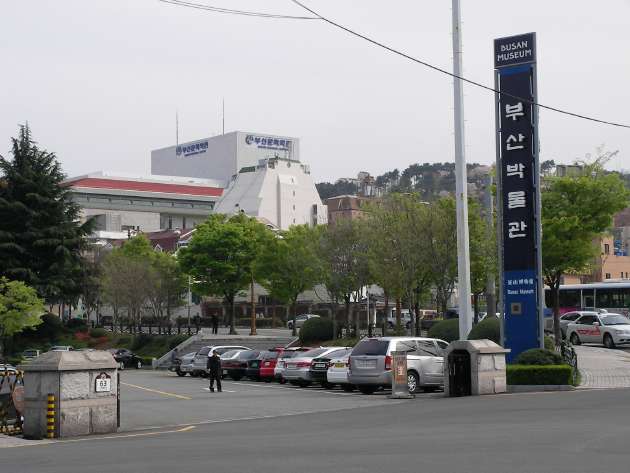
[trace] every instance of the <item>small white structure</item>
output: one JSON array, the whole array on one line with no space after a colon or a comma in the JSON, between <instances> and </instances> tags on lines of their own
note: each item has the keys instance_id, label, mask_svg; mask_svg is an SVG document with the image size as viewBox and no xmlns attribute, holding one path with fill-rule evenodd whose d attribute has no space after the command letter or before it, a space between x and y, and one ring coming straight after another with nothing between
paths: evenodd
<instances>
[{"instance_id":1,"label":"small white structure","mask_svg":"<svg viewBox=\"0 0 630 473\"><path fill-rule=\"evenodd\" d=\"M214 212L230 215L241 212L253 217L263 218L282 230L287 230L291 225L307 224L311 226L327 223L327 210L320 198L307 165L290 159L276 157L260 160L256 166L242 168L232 181L215 207Z\"/></svg>"},{"instance_id":2,"label":"small white structure","mask_svg":"<svg viewBox=\"0 0 630 473\"><path fill-rule=\"evenodd\" d=\"M489 339L482 340L458 340L450 343L444 354L445 367L444 378L444 395L454 397L461 396L505 393L507 388L505 354L510 352Z\"/></svg>"}]
</instances>

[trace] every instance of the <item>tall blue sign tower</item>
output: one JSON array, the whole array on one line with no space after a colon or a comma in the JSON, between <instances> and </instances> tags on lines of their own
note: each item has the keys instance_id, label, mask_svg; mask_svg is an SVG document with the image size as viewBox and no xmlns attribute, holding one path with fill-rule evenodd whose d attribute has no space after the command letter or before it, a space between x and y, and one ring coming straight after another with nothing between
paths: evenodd
<instances>
[{"instance_id":1,"label":"tall blue sign tower","mask_svg":"<svg viewBox=\"0 0 630 473\"><path fill-rule=\"evenodd\" d=\"M494 45L496 104L497 192L497 209L499 223L501 290L503 310L502 329L503 346L512 350L507 361L512 361L523 351L533 348L544 347L544 331L543 320L544 294L541 267L540 176L538 154L538 132L536 66L536 39L535 32L521 35L496 39Z\"/></svg>"}]
</instances>

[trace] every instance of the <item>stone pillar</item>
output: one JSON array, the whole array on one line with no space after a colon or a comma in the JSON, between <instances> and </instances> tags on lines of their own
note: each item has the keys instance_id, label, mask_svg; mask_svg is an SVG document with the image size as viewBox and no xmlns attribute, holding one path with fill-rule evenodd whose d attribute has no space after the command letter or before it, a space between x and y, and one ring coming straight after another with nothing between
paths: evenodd
<instances>
[{"instance_id":1,"label":"stone pillar","mask_svg":"<svg viewBox=\"0 0 630 473\"><path fill-rule=\"evenodd\" d=\"M45 438L47 429L47 395L52 394L55 398L55 437L62 438L87 435L112 433L117 431L117 363L109 352L103 351L79 352L58 351L45 353L30 363L20 367L24 372L25 397L24 420L24 435L28 438Z\"/></svg>"}]
</instances>

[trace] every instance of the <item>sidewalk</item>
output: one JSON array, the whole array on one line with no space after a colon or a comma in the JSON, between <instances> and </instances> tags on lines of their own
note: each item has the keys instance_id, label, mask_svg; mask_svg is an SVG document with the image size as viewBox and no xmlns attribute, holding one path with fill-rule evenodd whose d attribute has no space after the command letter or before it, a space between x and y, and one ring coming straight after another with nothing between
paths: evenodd
<instances>
[{"instance_id":1,"label":"sidewalk","mask_svg":"<svg viewBox=\"0 0 630 473\"><path fill-rule=\"evenodd\" d=\"M623 388L630 387L630 353L622 350L610 350L605 348L594 346L574 346L578 357L578 365L581 375L581 383L580 388Z\"/></svg>"},{"instance_id":2,"label":"sidewalk","mask_svg":"<svg viewBox=\"0 0 630 473\"><path fill-rule=\"evenodd\" d=\"M26 440L20 437L16 437L4 435L5 434L0 434L0 449L5 448L26 446L34 444L39 444L52 442L49 440Z\"/></svg>"}]
</instances>

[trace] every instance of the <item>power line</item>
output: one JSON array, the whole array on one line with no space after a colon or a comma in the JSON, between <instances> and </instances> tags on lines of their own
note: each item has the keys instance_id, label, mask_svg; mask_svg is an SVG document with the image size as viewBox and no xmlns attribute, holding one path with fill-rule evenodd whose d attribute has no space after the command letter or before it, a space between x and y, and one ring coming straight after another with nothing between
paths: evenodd
<instances>
[{"instance_id":1,"label":"power line","mask_svg":"<svg viewBox=\"0 0 630 473\"><path fill-rule=\"evenodd\" d=\"M529 104L545 109L577 118L622 128L630 128L630 125L599 119L535 102L527 99L503 92L486 85L453 73L434 65L416 58L355 31L323 16L314 10L308 7L297 0L290 0L294 3L315 16L315 19L319 19L333 26L370 43L402 57L444 74L480 88L508 97L523 101Z\"/></svg>"},{"instance_id":2,"label":"power line","mask_svg":"<svg viewBox=\"0 0 630 473\"><path fill-rule=\"evenodd\" d=\"M259 12L223 8L202 4L178 0L158 0L161 2L178 6L220 13L264 18L275 19L306 20L320 20L320 18L303 16L297 16Z\"/></svg>"}]
</instances>

